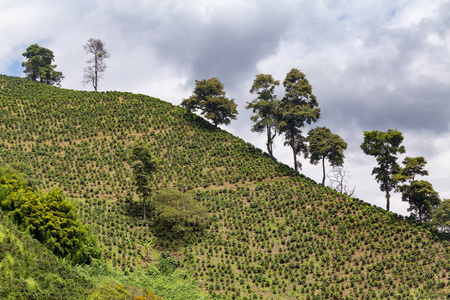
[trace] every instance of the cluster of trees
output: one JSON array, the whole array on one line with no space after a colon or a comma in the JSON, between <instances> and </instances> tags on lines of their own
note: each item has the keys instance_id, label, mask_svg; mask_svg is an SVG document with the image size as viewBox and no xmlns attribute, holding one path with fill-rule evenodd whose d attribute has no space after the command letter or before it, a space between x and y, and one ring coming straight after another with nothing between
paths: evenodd
<instances>
[{"instance_id":1,"label":"cluster of trees","mask_svg":"<svg viewBox=\"0 0 450 300\"><path fill-rule=\"evenodd\" d=\"M405 153L405 148L402 144L403 138L402 132L390 129L386 132L377 131L377 130L364 132L364 140L361 146L364 153L376 158L378 165L373 168L372 172L380 186L380 190L386 193L386 210L390 211L390 202L391 192L400 192L402 195L402 200L408 202L410 206L408 210L412 212L411 215L416 218L421 222L433 220L437 225L447 231L450 220L449 200L444 201L442 206L438 193L433 188L430 182L423 180L418 180L416 176L426 176L430 173L424 168L427 162L425 158L421 156L417 157L406 157L403 161L403 167L397 163L397 155Z\"/></svg>"},{"instance_id":2,"label":"cluster of trees","mask_svg":"<svg viewBox=\"0 0 450 300\"><path fill-rule=\"evenodd\" d=\"M22 54L27 60L22 63L26 77L32 80L51 85L60 86L61 82L64 78L63 73L54 69L58 66L53 64L54 59L54 55L52 51L37 44L33 44L27 48L25 53ZM106 64L105 60L110 56L105 47L104 43L99 39L90 38L87 43L83 47L87 54L91 54L92 56L87 62L88 66L84 68L83 84L91 83L96 92L98 88L98 82L106 68Z\"/></svg>"},{"instance_id":3,"label":"cluster of trees","mask_svg":"<svg viewBox=\"0 0 450 300\"><path fill-rule=\"evenodd\" d=\"M128 159L129 164L132 170L135 187L137 193L141 199L142 203L143 218L146 219L146 207L147 201L150 201L150 205L154 227L157 235L175 240L184 239L189 239L195 232L200 232L205 228L206 224L207 211L193 198L191 194L172 190L165 190L155 193L155 184L154 179L160 163L153 156L149 145L142 140L137 140L131 147Z\"/></svg>"},{"instance_id":4,"label":"cluster of trees","mask_svg":"<svg viewBox=\"0 0 450 300\"><path fill-rule=\"evenodd\" d=\"M325 159L329 161L332 166L342 166L345 158L343 152L348 146L339 135L333 133L327 127L318 127L309 131L307 137L302 132L304 126L317 122L320 116L320 111L316 97L312 92L312 88L305 76L300 70L294 68L287 74L283 84L285 91L285 96L279 100L275 94L275 88L280 85L279 81L274 79L270 74L257 74L249 93L258 95L253 101L247 103L246 109L252 109L255 114L250 118L255 123L251 130L255 132L267 132L267 151L273 159L273 142L277 134L284 135L284 145L292 148L295 170L297 173L302 166L297 157L303 154L305 158L309 157L312 164L322 162L323 174L322 185L325 185ZM223 85L216 77L206 80L196 81L196 86L191 97L182 101L181 105L189 111L200 110L202 114L216 125L230 123L231 119L236 119L237 114L236 105L233 99L226 98L223 89Z\"/></svg>"}]
</instances>

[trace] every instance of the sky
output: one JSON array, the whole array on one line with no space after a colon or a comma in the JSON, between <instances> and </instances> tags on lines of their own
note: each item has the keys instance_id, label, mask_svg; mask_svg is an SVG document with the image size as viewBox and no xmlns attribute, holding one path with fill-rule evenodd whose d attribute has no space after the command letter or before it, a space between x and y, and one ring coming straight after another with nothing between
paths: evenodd
<instances>
[{"instance_id":1,"label":"sky","mask_svg":"<svg viewBox=\"0 0 450 300\"><path fill-rule=\"evenodd\" d=\"M245 109L246 104L256 97L248 92L257 74L269 74L282 82L292 67L301 70L313 88L321 109L321 117L318 122L304 129L304 133L317 126L326 126L348 143L344 167L347 172L348 187L355 190L354 196L378 206L385 208L385 197L371 173L376 164L375 158L365 155L360 148L365 131L396 129L403 133L406 153L399 156L399 163L407 156L425 156L429 175L423 179L430 181L442 199L450 198L449 172L450 168L450 82L450 0L320 0L316 1L290 0L268 1L208 0L64 0L0 0L0 74L25 77L21 65L26 47L35 43L54 51L56 70L64 73L62 88L92 91L92 86L83 86L83 70L89 57L83 48L89 38L101 39L110 55L105 73L99 84L99 91L124 91L149 95L178 105L193 92L195 81L216 77L223 83L226 95L238 104L239 118L222 128L265 150L266 135L252 132L251 112ZM277 137L273 155L280 161L293 166L291 149L283 145L283 137ZM304 175L321 182L322 169L301 158ZM397 192L391 199L391 210L407 216L408 205ZM284 96L282 85L276 91L279 100Z\"/></svg>"}]
</instances>

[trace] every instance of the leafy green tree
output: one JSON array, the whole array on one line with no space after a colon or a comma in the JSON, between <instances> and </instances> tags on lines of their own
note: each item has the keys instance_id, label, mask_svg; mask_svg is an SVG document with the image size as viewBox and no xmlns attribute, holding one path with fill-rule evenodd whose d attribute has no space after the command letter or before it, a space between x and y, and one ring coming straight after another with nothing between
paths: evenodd
<instances>
[{"instance_id":1,"label":"leafy green tree","mask_svg":"<svg viewBox=\"0 0 450 300\"><path fill-rule=\"evenodd\" d=\"M278 102L274 93L275 88L280 84L278 80L274 80L272 76L268 74L260 74L257 75L251 88L249 93L255 93L259 96L252 101L247 103L246 109L252 109L255 115L250 118L255 123L252 128L252 132L263 132L265 129L267 133L267 149L269 154L273 159L273 140L277 133L276 121Z\"/></svg>"},{"instance_id":2,"label":"leafy green tree","mask_svg":"<svg viewBox=\"0 0 450 300\"><path fill-rule=\"evenodd\" d=\"M410 206L408 210L413 212L412 215L418 217L421 222L431 218L432 211L440 202L438 195L434 190L431 183L422 180L418 181L416 180L416 176L428 176L428 171L424 169L427 162L425 158L421 156L418 157L406 157L403 161L404 167L399 170L398 174L394 174L394 178L397 182L397 190L401 192L403 201L409 202Z\"/></svg>"},{"instance_id":3,"label":"leafy green tree","mask_svg":"<svg viewBox=\"0 0 450 300\"><path fill-rule=\"evenodd\" d=\"M310 163L316 165L320 161L322 161L323 176L322 183L323 187L325 184L325 159L327 159L333 167L343 165L345 156L344 157L343 151L347 148L347 144L339 135L331 133L331 130L325 127L318 127L309 131L307 139L309 145Z\"/></svg>"},{"instance_id":4,"label":"leafy green tree","mask_svg":"<svg viewBox=\"0 0 450 300\"><path fill-rule=\"evenodd\" d=\"M28 61L23 62L21 66L25 68L24 73L28 75L26 77L32 80L51 85L55 85L60 86L60 82L64 79L62 72L55 71L56 65L51 65L54 60L54 56L52 51L43 47L41 47L37 44L33 44L27 48L25 53L22 54Z\"/></svg>"},{"instance_id":5,"label":"leafy green tree","mask_svg":"<svg viewBox=\"0 0 450 300\"><path fill-rule=\"evenodd\" d=\"M106 70L106 65L105 60L110 57L110 56L105 47L103 42L99 39L90 38L84 46L84 48L87 54L92 54L92 56L87 62L88 66L84 68L84 78L83 83L86 84L91 83L96 92L98 88L98 80L102 78L102 73Z\"/></svg>"},{"instance_id":6,"label":"leafy green tree","mask_svg":"<svg viewBox=\"0 0 450 300\"><path fill-rule=\"evenodd\" d=\"M433 223L439 228L443 230L445 232L449 232L450 234L450 199L446 199L442 201L434 212L432 216Z\"/></svg>"},{"instance_id":7,"label":"leafy green tree","mask_svg":"<svg viewBox=\"0 0 450 300\"><path fill-rule=\"evenodd\" d=\"M294 166L296 173L301 165L297 160L297 155L303 153L306 158L308 154L308 148L306 143L306 139L302 134L302 128L306 124L310 124L317 121L320 116L320 109L316 98L312 93L312 88L306 78L305 74L301 72L297 69L293 68L287 75L283 83L286 92L284 97L281 102L280 108L277 120L279 131L284 134L284 145L290 146L293 152L294 160Z\"/></svg>"},{"instance_id":8,"label":"leafy green tree","mask_svg":"<svg viewBox=\"0 0 450 300\"><path fill-rule=\"evenodd\" d=\"M417 157L413 157L415 158L407 157L403 160L404 167L400 169L399 173L394 176L396 180L400 183L404 183L408 181L414 181L416 176L418 175L422 176L426 176L428 175L428 171L424 169L424 167L427 163L425 158L421 156Z\"/></svg>"},{"instance_id":9,"label":"leafy green tree","mask_svg":"<svg viewBox=\"0 0 450 300\"><path fill-rule=\"evenodd\" d=\"M380 190L386 192L386 210L389 211L390 207L390 192L396 188L398 182L394 177L395 174L399 173L400 167L397 162L397 154L406 152L404 146L401 146L403 139L402 133L396 130L389 129L387 132L381 132L376 130L372 131L364 131L364 141L360 146L365 154L375 157L379 166L372 169L372 175L376 175L377 182L380 183Z\"/></svg>"},{"instance_id":10,"label":"leafy green tree","mask_svg":"<svg viewBox=\"0 0 450 300\"><path fill-rule=\"evenodd\" d=\"M154 178L154 174L157 170L158 166L158 163L156 159L152 157L151 151L149 146L146 142L142 140L138 140L132 145L128 160L132 170L137 192L140 196L142 201L143 207L143 213L144 221L146 218L146 201L150 196L154 188L152 182Z\"/></svg>"},{"instance_id":11,"label":"leafy green tree","mask_svg":"<svg viewBox=\"0 0 450 300\"><path fill-rule=\"evenodd\" d=\"M227 94L223 90L223 84L216 78L211 78L207 80L196 81L196 86L191 97L182 101L181 106L182 106L189 111L193 111L200 110L202 115L213 122L215 126L222 124L228 125L232 119L236 119L238 113L236 108L238 108L233 99L230 99L224 96Z\"/></svg>"},{"instance_id":12,"label":"leafy green tree","mask_svg":"<svg viewBox=\"0 0 450 300\"><path fill-rule=\"evenodd\" d=\"M420 180L416 180L405 186L402 192L402 200L409 202L410 206L407 211L413 211L412 215L417 216L420 221L426 221L430 219L432 214L432 211L438 207L440 203L440 199L437 192L433 189L432 185L428 181Z\"/></svg>"},{"instance_id":13,"label":"leafy green tree","mask_svg":"<svg viewBox=\"0 0 450 300\"><path fill-rule=\"evenodd\" d=\"M166 190L160 192L153 197L152 206L155 212L155 216L156 227L160 234L169 235L174 238L187 238L193 233L202 231L206 225L207 211L188 193L183 193L178 191Z\"/></svg>"}]
</instances>

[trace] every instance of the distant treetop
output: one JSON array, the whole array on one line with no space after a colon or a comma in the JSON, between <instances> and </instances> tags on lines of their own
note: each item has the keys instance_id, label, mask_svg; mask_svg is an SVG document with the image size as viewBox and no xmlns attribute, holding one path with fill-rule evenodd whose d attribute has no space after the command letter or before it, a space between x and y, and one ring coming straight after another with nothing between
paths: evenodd
<instances>
[{"instance_id":1,"label":"distant treetop","mask_svg":"<svg viewBox=\"0 0 450 300\"><path fill-rule=\"evenodd\" d=\"M60 82L64 79L62 72L55 71L56 65L51 65L54 60L54 56L52 51L43 47L41 47L37 44L33 44L27 48L25 53L22 55L28 60L22 63L22 65L25 68L24 73L27 74L26 77L32 80L51 85L55 85L60 86Z\"/></svg>"}]
</instances>

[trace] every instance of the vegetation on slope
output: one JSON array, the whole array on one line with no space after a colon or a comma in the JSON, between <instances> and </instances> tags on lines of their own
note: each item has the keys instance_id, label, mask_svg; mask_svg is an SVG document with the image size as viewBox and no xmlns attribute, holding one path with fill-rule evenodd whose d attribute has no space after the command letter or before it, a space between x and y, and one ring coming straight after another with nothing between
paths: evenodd
<instances>
[{"instance_id":1,"label":"vegetation on slope","mask_svg":"<svg viewBox=\"0 0 450 300\"><path fill-rule=\"evenodd\" d=\"M147 96L116 92L100 93L70 91L39 84L23 79L0 76L0 141L0 163L24 162L30 165L45 189L59 187L79 201L78 210L80 217L97 235L104 250L102 259L129 274L137 274L147 264L140 255L155 237L150 221L143 222L132 195L131 170L126 162L127 150L134 141L142 139L148 142L162 167L155 176L155 189L177 189L183 192L190 190L208 211L207 228L198 241L178 245L175 240L159 239L150 248L150 262L155 264L161 252L172 249L182 268L194 276L210 297L251 299L374 298L397 298L444 297L450 293L450 248L447 240L441 241L423 226L355 199L337 193L293 172L290 168L275 161L258 149L178 107Z\"/></svg>"},{"instance_id":2,"label":"vegetation on slope","mask_svg":"<svg viewBox=\"0 0 450 300\"><path fill-rule=\"evenodd\" d=\"M4 215L0 209L0 299L85 299L94 285L91 281L80 275L69 266L61 261L36 240L27 234L19 231L16 228Z\"/></svg>"}]
</instances>

